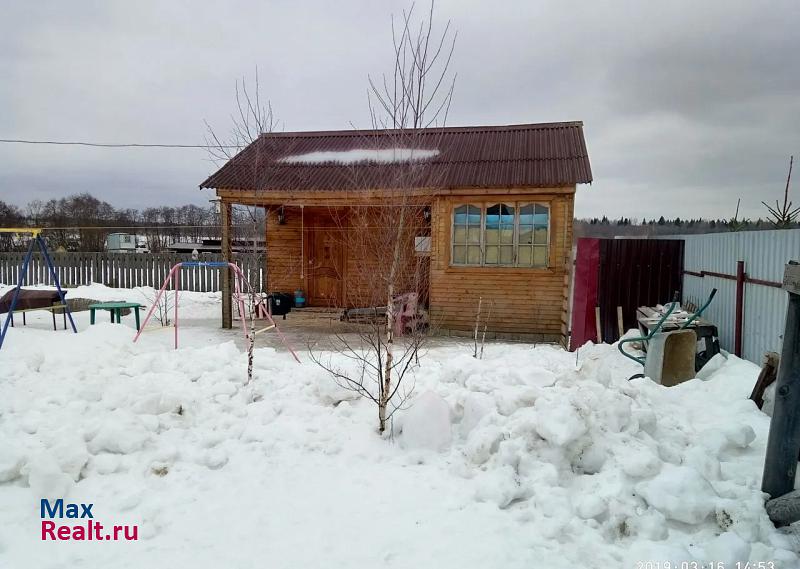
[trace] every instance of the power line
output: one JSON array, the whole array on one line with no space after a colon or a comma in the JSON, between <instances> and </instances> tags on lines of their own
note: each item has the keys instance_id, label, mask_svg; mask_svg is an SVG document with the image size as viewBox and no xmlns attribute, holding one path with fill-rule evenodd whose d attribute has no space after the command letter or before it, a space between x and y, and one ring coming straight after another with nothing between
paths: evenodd
<instances>
[{"instance_id":1,"label":"power line","mask_svg":"<svg viewBox=\"0 0 800 569\"><path fill-rule=\"evenodd\" d=\"M237 145L210 145L174 144L123 143L103 143L79 141L28 140L29 139L0 139L0 143L11 144L42 145L75 146L110 148L175 148L198 149L221 148L232 148L236 149L242 147Z\"/></svg>"},{"instance_id":2,"label":"power line","mask_svg":"<svg viewBox=\"0 0 800 569\"><path fill-rule=\"evenodd\" d=\"M157 226L141 225L119 226L38 226L34 229L39 229L43 232L52 231L89 231L112 230L121 230L123 229L140 232L144 232L156 230L163 231L178 231L192 229L220 229L225 226L218 224L209 224L207 225L165 225ZM321 225L303 225L307 229L314 229L336 231L350 231L358 229L384 229L394 227L394 224L372 224L356 227L343 225L339 226ZM242 224L230 224L231 229L252 229L255 225L251 223L246 223ZM20 232L32 228L28 227L20 227ZM262 226L263 222L256 225Z\"/></svg>"}]
</instances>

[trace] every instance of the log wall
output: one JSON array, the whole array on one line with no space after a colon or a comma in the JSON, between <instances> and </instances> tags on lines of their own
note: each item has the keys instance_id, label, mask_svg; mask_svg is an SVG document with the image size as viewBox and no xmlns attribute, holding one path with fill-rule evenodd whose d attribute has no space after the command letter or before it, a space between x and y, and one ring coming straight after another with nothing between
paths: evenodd
<instances>
[{"instance_id":1,"label":"log wall","mask_svg":"<svg viewBox=\"0 0 800 569\"><path fill-rule=\"evenodd\" d=\"M431 258L430 306L432 319L443 330L466 332L474 330L478 301L482 297L482 312L485 318L491 308L488 330L493 336L548 341L563 341L566 334L566 318L572 235L574 192L572 187L572 192L566 193L561 188L548 194L545 189L540 193L518 194L511 197L507 195L463 196L450 196L438 198L434 204L432 213L433 235ZM451 223L453 207L465 203L512 201L528 201L547 202L550 206L550 245L548 266L544 268L485 267L470 267L450 266L451 240Z\"/></svg>"}]
</instances>

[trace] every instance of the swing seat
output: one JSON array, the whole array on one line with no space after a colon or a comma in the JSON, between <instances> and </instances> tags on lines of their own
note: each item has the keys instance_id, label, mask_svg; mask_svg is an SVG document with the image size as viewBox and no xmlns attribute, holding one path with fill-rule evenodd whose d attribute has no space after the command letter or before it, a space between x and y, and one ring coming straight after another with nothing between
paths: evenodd
<instances>
[{"instance_id":1,"label":"swing seat","mask_svg":"<svg viewBox=\"0 0 800 569\"><path fill-rule=\"evenodd\" d=\"M676 385L695 377L695 360L697 345L697 335L693 329L683 329L674 331L659 333L652 337L648 343L644 371L644 375L657 383L668 387Z\"/></svg>"}]
</instances>

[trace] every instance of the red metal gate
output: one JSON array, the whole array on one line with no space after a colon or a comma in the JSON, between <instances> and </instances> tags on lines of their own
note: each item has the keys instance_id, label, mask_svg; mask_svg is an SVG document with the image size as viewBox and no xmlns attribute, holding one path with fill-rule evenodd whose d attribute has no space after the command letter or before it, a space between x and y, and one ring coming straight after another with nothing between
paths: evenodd
<instances>
[{"instance_id":1,"label":"red metal gate","mask_svg":"<svg viewBox=\"0 0 800 569\"><path fill-rule=\"evenodd\" d=\"M572 328L570 348L575 349L587 341L597 341L595 317L595 308L599 307L601 333L604 342L610 343L619 340L617 310L618 305L622 308L624 329L636 327L636 309L643 305L653 305L670 301L676 291L682 291L684 241L680 240L638 239L599 239L583 238L578 240L573 299Z\"/></svg>"}]
</instances>

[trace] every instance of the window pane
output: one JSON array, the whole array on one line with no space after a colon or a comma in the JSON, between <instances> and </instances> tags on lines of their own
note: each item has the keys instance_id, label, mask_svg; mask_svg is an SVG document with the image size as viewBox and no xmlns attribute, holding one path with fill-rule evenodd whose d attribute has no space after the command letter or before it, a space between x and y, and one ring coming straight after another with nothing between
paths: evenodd
<instances>
[{"instance_id":1,"label":"window pane","mask_svg":"<svg viewBox=\"0 0 800 569\"><path fill-rule=\"evenodd\" d=\"M549 214L549 210L547 206L536 204L535 209L534 222L538 225L547 225L548 221Z\"/></svg>"},{"instance_id":2,"label":"window pane","mask_svg":"<svg viewBox=\"0 0 800 569\"><path fill-rule=\"evenodd\" d=\"M453 246L453 264L466 264L466 246Z\"/></svg>"},{"instance_id":3,"label":"window pane","mask_svg":"<svg viewBox=\"0 0 800 569\"><path fill-rule=\"evenodd\" d=\"M496 229L487 229L485 232L485 243L488 245L493 245L498 243L499 237L499 231Z\"/></svg>"},{"instance_id":4,"label":"window pane","mask_svg":"<svg viewBox=\"0 0 800 569\"><path fill-rule=\"evenodd\" d=\"M497 247L487 247L485 253L485 264L497 264L498 260L498 251Z\"/></svg>"},{"instance_id":5,"label":"window pane","mask_svg":"<svg viewBox=\"0 0 800 569\"><path fill-rule=\"evenodd\" d=\"M513 246L500 246L500 264L509 264L507 265L513 264Z\"/></svg>"},{"instance_id":6,"label":"window pane","mask_svg":"<svg viewBox=\"0 0 800 569\"><path fill-rule=\"evenodd\" d=\"M514 222L515 211L515 207L503 205L501 216L501 224L508 226L513 226Z\"/></svg>"},{"instance_id":7,"label":"window pane","mask_svg":"<svg viewBox=\"0 0 800 569\"><path fill-rule=\"evenodd\" d=\"M525 205L520 208L520 224L531 225L533 224L534 216L534 207L531 203L530 205Z\"/></svg>"},{"instance_id":8,"label":"window pane","mask_svg":"<svg viewBox=\"0 0 800 569\"><path fill-rule=\"evenodd\" d=\"M467 231L465 227L455 227L454 232L453 242L456 243L461 244L466 242Z\"/></svg>"},{"instance_id":9,"label":"window pane","mask_svg":"<svg viewBox=\"0 0 800 569\"><path fill-rule=\"evenodd\" d=\"M473 264L477 265L481 263L481 250L479 246L468 246L467 259L468 264Z\"/></svg>"},{"instance_id":10,"label":"window pane","mask_svg":"<svg viewBox=\"0 0 800 569\"><path fill-rule=\"evenodd\" d=\"M509 228L503 228L500 233L500 242L506 244L513 244L513 226Z\"/></svg>"},{"instance_id":11,"label":"window pane","mask_svg":"<svg viewBox=\"0 0 800 569\"><path fill-rule=\"evenodd\" d=\"M534 243L539 244L547 244L547 236L548 232L546 227L537 227L534 232Z\"/></svg>"},{"instance_id":12,"label":"window pane","mask_svg":"<svg viewBox=\"0 0 800 569\"><path fill-rule=\"evenodd\" d=\"M532 261L531 248L527 247L520 246L518 252L518 265L523 266L530 266Z\"/></svg>"},{"instance_id":13,"label":"window pane","mask_svg":"<svg viewBox=\"0 0 800 569\"><path fill-rule=\"evenodd\" d=\"M469 205L468 208L468 221L469 225L475 225L480 226L481 222L481 210L478 206Z\"/></svg>"},{"instance_id":14,"label":"window pane","mask_svg":"<svg viewBox=\"0 0 800 569\"><path fill-rule=\"evenodd\" d=\"M468 230L468 243L480 244L480 227L476 227L470 226Z\"/></svg>"},{"instance_id":15,"label":"window pane","mask_svg":"<svg viewBox=\"0 0 800 569\"><path fill-rule=\"evenodd\" d=\"M533 244L533 232L531 226L524 227L520 226L519 245Z\"/></svg>"},{"instance_id":16,"label":"window pane","mask_svg":"<svg viewBox=\"0 0 800 569\"><path fill-rule=\"evenodd\" d=\"M493 205L486 208L486 228L499 228L500 220L500 205Z\"/></svg>"},{"instance_id":17,"label":"window pane","mask_svg":"<svg viewBox=\"0 0 800 569\"><path fill-rule=\"evenodd\" d=\"M487 215L501 216L505 217L510 216L513 218L514 212L514 207L504 204L495 204L487 206Z\"/></svg>"},{"instance_id":18,"label":"window pane","mask_svg":"<svg viewBox=\"0 0 800 569\"><path fill-rule=\"evenodd\" d=\"M533 260L533 264L536 266L547 266L547 247L534 247Z\"/></svg>"},{"instance_id":19,"label":"window pane","mask_svg":"<svg viewBox=\"0 0 800 569\"><path fill-rule=\"evenodd\" d=\"M455 208L454 213L454 225L466 225L467 221L467 206L460 206Z\"/></svg>"}]
</instances>

